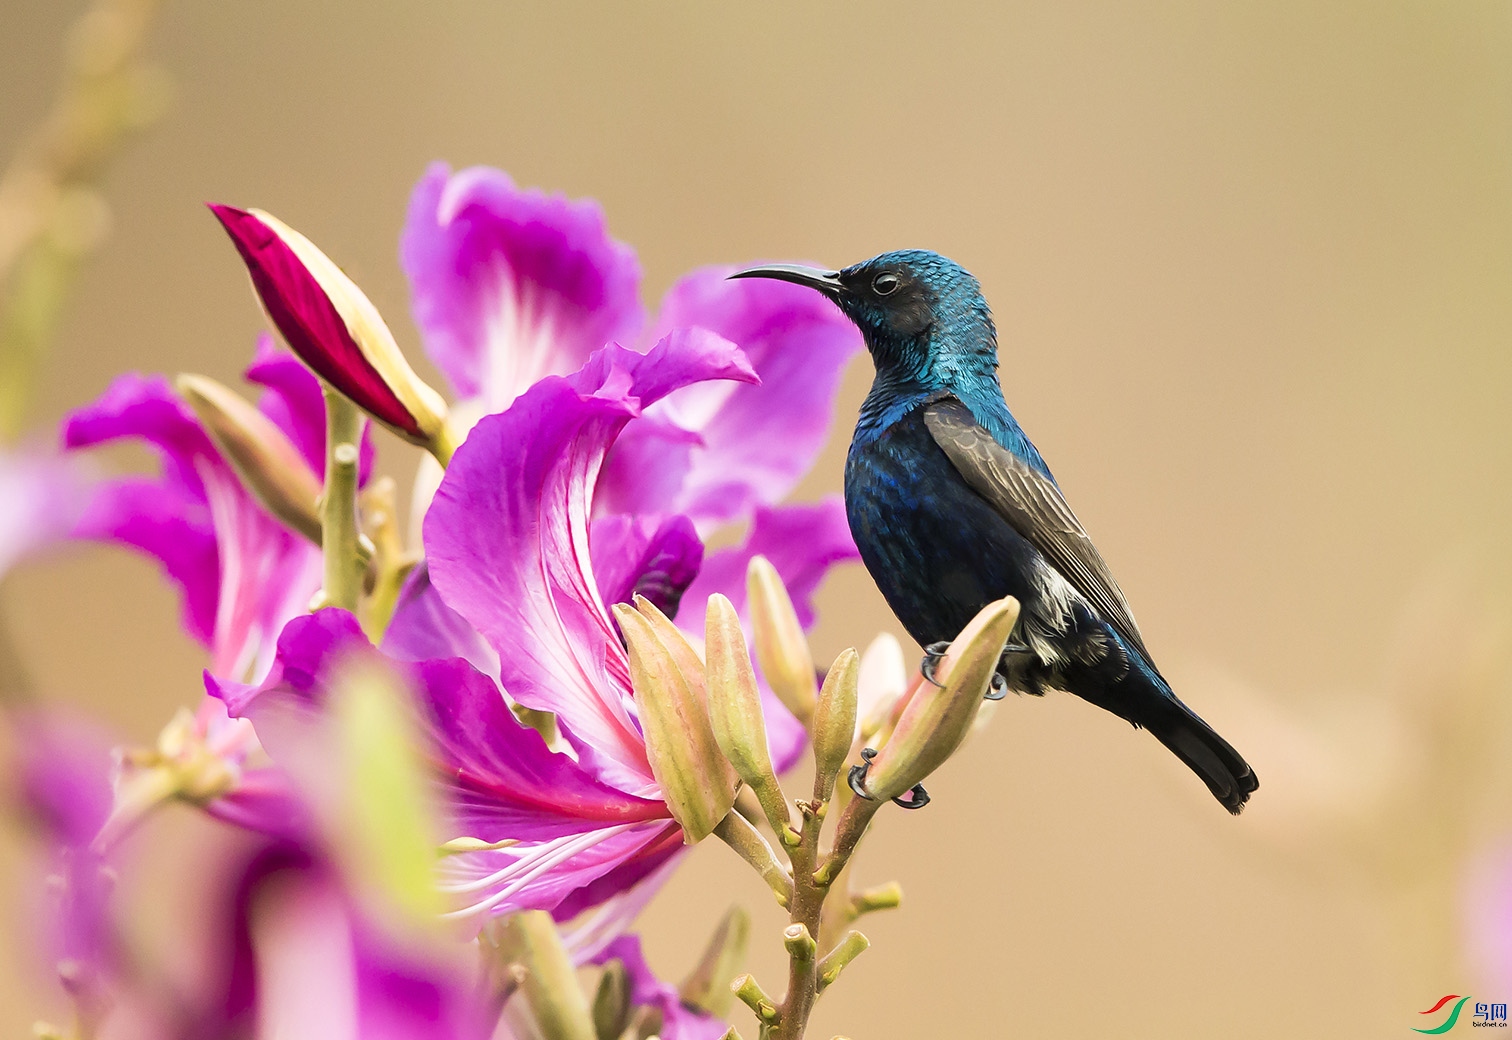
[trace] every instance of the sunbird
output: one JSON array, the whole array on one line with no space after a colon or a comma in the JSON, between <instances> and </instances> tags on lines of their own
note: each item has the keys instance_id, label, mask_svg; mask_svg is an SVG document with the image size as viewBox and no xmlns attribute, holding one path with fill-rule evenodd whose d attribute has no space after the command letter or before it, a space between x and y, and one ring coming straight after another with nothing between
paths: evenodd
<instances>
[{"instance_id":1,"label":"sunbird","mask_svg":"<svg viewBox=\"0 0 1512 1040\"><path fill-rule=\"evenodd\" d=\"M982 607L1009 594L1021 602L1020 618L1001 660L991 696L1066 690L1148 731L1194 771L1229 812L1239 814L1259 779L1236 750L1181 701L1157 669L1118 585L1038 452L1008 408L998 376L998 347L994 321L977 279L956 263L932 251L892 251L835 272L783 263L742 270L731 277L777 279L813 288L832 300L860 330L875 366L875 380L862 406L846 460L844 494L849 525L863 561L900 623L927 652L921 669L927 679L945 647Z\"/></svg>"}]
</instances>

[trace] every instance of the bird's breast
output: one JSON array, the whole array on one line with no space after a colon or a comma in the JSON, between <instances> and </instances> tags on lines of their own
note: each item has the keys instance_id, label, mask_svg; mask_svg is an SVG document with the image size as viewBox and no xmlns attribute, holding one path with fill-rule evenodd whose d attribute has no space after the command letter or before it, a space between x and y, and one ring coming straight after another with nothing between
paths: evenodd
<instances>
[{"instance_id":1,"label":"bird's breast","mask_svg":"<svg viewBox=\"0 0 1512 1040\"><path fill-rule=\"evenodd\" d=\"M985 500L967 485L925 427L921 410L914 410L875 435L853 441L846 465L845 496L850 528L864 562L894 612L914 639L922 644L953 638L984 605L1009 594L1019 598L1027 614L1053 606L1046 601L1045 560Z\"/></svg>"}]
</instances>

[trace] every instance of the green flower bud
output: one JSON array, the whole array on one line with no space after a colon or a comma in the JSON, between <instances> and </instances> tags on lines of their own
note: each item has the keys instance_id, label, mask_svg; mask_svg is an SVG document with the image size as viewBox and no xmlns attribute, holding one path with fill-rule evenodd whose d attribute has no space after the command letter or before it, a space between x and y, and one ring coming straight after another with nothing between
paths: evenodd
<instances>
[{"instance_id":1,"label":"green flower bud","mask_svg":"<svg viewBox=\"0 0 1512 1040\"><path fill-rule=\"evenodd\" d=\"M728 598L716 593L709 598L706 615L705 668L710 719L716 742L740 779L752 788L773 830L785 839L796 839L787 802L771 763L760 693L738 616Z\"/></svg>"},{"instance_id":2,"label":"green flower bud","mask_svg":"<svg viewBox=\"0 0 1512 1040\"><path fill-rule=\"evenodd\" d=\"M811 729L816 772L814 794L815 801L827 801L833 793L837 775L846 762L855 736L860 658L855 649L846 649L832 664L819 695L813 717Z\"/></svg>"},{"instance_id":3,"label":"green flower bud","mask_svg":"<svg viewBox=\"0 0 1512 1040\"><path fill-rule=\"evenodd\" d=\"M600 977L592 1009L592 1018L596 1034L600 1038L619 1038L629 1024L630 1010L630 987L626 970L622 961L615 960L606 965Z\"/></svg>"},{"instance_id":4,"label":"green flower bud","mask_svg":"<svg viewBox=\"0 0 1512 1040\"><path fill-rule=\"evenodd\" d=\"M316 503L321 493L321 482L295 446L276 425L248 401L225 386L206 377L184 373L175 379L175 387L244 485L270 513L282 523L318 544L321 538L321 525Z\"/></svg>"},{"instance_id":5,"label":"green flower bud","mask_svg":"<svg viewBox=\"0 0 1512 1040\"><path fill-rule=\"evenodd\" d=\"M956 751L970 730L1019 614L1019 602L1009 596L984 607L952 643L935 674L940 687L927 683L920 684L903 710L892 735L873 760L863 781L868 796L884 801L903 795L933 772Z\"/></svg>"},{"instance_id":6,"label":"green flower bud","mask_svg":"<svg viewBox=\"0 0 1512 1040\"><path fill-rule=\"evenodd\" d=\"M807 726L811 720L817 696L814 662L802 628L784 584L773 565L762 556L754 556L748 565L747 578L748 603L757 655L764 678L782 703Z\"/></svg>"},{"instance_id":7,"label":"green flower bud","mask_svg":"<svg viewBox=\"0 0 1512 1040\"><path fill-rule=\"evenodd\" d=\"M651 768L674 819L683 827L686 842L692 845L708 835L733 806L736 785L728 763L720 753L701 694L701 667L693 677L700 684L697 692L677 660L697 666L697 656L673 627L669 633L637 610L618 603L612 608L628 647L631 677ZM669 639L677 649L668 648Z\"/></svg>"}]
</instances>

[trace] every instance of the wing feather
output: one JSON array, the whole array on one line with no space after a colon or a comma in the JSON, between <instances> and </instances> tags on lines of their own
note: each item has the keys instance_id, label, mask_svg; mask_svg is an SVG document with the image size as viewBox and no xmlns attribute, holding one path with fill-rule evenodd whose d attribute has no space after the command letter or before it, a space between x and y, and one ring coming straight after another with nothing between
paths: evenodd
<instances>
[{"instance_id":1,"label":"wing feather","mask_svg":"<svg viewBox=\"0 0 1512 1040\"><path fill-rule=\"evenodd\" d=\"M929 432L968 484L992 504L1017 532L1030 542L1049 562L1127 642L1148 659L1143 640L1123 594L1107 566L1056 485L996 441L960 400L948 397L925 406L924 420Z\"/></svg>"}]
</instances>

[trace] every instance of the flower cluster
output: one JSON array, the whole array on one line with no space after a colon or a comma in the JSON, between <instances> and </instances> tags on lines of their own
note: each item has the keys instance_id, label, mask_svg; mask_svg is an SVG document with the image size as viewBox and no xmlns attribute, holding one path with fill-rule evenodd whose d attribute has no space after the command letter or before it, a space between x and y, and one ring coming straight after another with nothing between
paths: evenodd
<instances>
[{"instance_id":1,"label":"flower cluster","mask_svg":"<svg viewBox=\"0 0 1512 1040\"><path fill-rule=\"evenodd\" d=\"M831 566L856 557L839 500L783 505L824 442L841 369L860 346L855 329L820 297L780 282L726 281L727 269L702 269L677 282L652 320L642 311L634 253L608 236L596 205L519 189L500 171L433 168L415 189L401 251L427 356L448 380L449 397L421 380L375 305L314 243L266 212L213 205L288 353L264 336L245 378L261 391L255 401L205 376L123 377L64 425L69 449L137 438L161 458L159 474L101 482L76 525L78 536L123 544L156 558L182 593L184 628L210 652L203 700L171 721L154 747L117 753L112 789L52 722L37 720L27 790L59 852L59 961L81 1039L110 1019L113 1035L527 1036L685 1040L734 1034L721 1020L737 993L774 1036L800 1037L815 997L867 943L848 927L863 912L898 904L897 886L851 893L847 863L878 806L926 799L919 783L965 739L1018 609L1011 600L989 607L956 643L932 682L907 683L896 641L839 656L822 684L804 634L815 618L811 597ZM753 866L794 919L786 939L795 974L781 1003L738 972L746 925L729 917L687 982L675 989L652 976L629 929L688 846L716 834ZM186 992L130 953L109 885L117 848L157 807L179 800L234 826L196 943L225 951ZM393 478L376 474L366 418L422 449L406 536ZM779 781L809 747L817 773L812 799L791 801ZM735 524L738 543L707 552L705 539ZM577 969L598 965L597 989L584 991ZM833 847L819 846L833 804ZM288 967L320 956L318 973Z\"/></svg>"}]
</instances>

